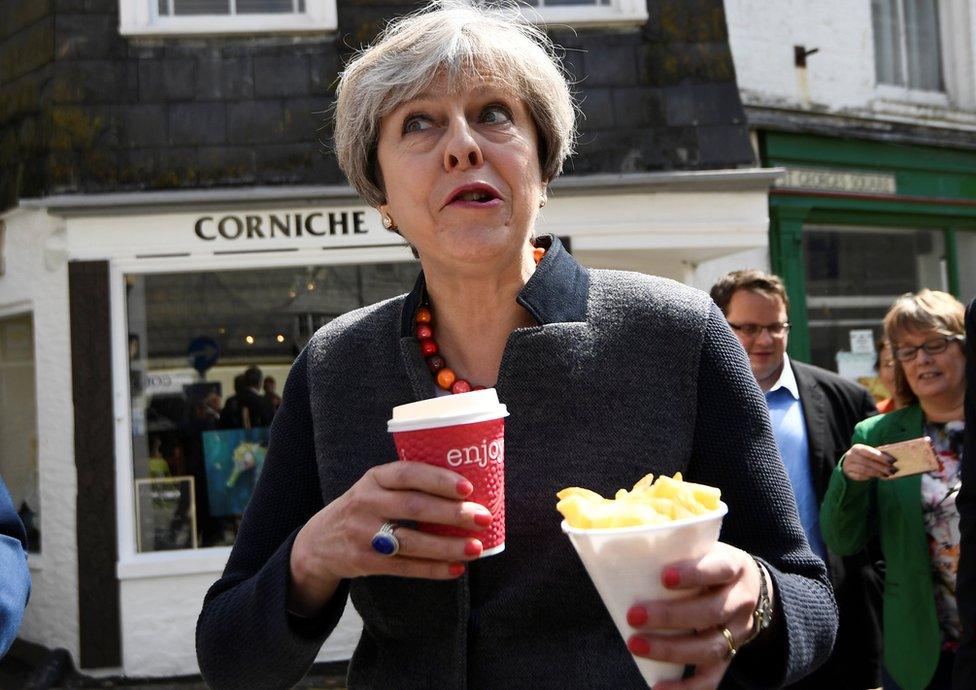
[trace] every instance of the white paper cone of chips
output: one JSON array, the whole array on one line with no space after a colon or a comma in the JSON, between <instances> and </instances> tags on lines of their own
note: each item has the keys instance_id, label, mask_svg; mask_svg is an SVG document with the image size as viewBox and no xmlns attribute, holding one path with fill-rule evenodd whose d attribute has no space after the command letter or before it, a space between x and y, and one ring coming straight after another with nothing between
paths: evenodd
<instances>
[{"instance_id":1,"label":"white paper cone of chips","mask_svg":"<svg viewBox=\"0 0 976 690\"><path fill-rule=\"evenodd\" d=\"M662 600L689 596L689 590L667 590L661 582L662 569L678 561L695 561L707 554L718 539L727 506L720 502L718 509L705 514L665 523L630 527L585 529L571 527L564 519L562 529L568 535L623 639L623 645L636 631L627 622L627 611L635 604L655 599ZM632 656L646 682L651 686L658 682L682 678L683 665L657 661Z\"/></svg>"}]
</instances>

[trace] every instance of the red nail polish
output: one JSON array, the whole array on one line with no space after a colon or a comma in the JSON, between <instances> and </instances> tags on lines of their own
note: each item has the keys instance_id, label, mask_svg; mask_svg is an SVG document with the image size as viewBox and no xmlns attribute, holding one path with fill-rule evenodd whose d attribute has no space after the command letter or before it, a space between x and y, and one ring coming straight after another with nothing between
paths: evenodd
<instances>
[{"instance_id":1,"label":"red nail polish","mask_svg":"<svg viewBox=\"0 0 976 690\"><path fill-rule=\"evenodd\" d=\"M645 656L650 653L650 646L647 640L641 637L633 636L628 639L627 645L630 652L636 655Z\"/></svg>"},{"instance_id":2,"label":"red nail polish","mask_svg":"<svg viewBox=\"0 0 976 690\"><path fill-rule=\"evenodd\" d=\"M460 563L453 563L449 565L448 569L450 576L457 577L461 575L465 572L465 566Z\"/></svg>"},{"instance_id":3,"label":"red nail polish","mask_svg":"<svg viewBox=\"0 0 976 690\"><path fill-rule=\"evenodd\" d=\"M478 526L483 527L488 527L492 523L493 517L490 513L486 512L479 512L474 514L473 520Z\"/></svg>"},{"instance_id":4,"label":"red nail polish","mask_svg":"<svg viewBox=\"0 0 976 690\"><path fill-rule=\"evenodd\" d=\"M464 553L468 556L480 556L483 550L482 542L476 539L472 539L467 542L464 549Z\"/></svg>"},{"instance_id":5,"label":"red nail polish","mask_svg":"<svg viewBox=\"0 0 976 690\"><path fill-rule=\"evenodd\" d=\"M457 482L456 489L458 494L462 497L468 496L472 493L474 489L473 485L468 479L462 479Z\"/></svg>"},{"instance_id":6,"label":"red nail polish","mask_svg":"<svg viewBox=\"0 0 976 690\"><path fill-rule=\"evenodd\" d=\"M677 587L680 583L680 576L677 570L673 568L666 568L662 574L662 580L665 586L669 588Z\"/></svg>"},{"instance_id":7,"label":"red nail polish","mask_svg":"<svg viewBox=\"0 0 976 690\"><path fill-rule=\"evenodd\" d=\"M633 627L638 627L644 625L647 621L648 618L646 609L640 606L632 606L627 613L627 623Z\"/></svg>"}]
</instances>

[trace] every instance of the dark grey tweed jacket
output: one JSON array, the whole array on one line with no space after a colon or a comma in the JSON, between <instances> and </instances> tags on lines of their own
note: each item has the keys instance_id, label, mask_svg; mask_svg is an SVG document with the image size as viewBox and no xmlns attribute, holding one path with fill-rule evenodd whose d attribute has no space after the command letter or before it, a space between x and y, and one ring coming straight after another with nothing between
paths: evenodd
<instances>
[{"instance_id":1,"label":"dark grey tweed jacket","mask_svg":"<svg viewBox=\"0 0 976 690\"><path fill-rule=\"evenodd\" d=\"M720 487L729 510L720 538L763 559L775 579L777 617L768 639L743 648L731 666L722 688L777 687L808 672L829 654L836 627L836 610L823 564L809 549L796 515L795 501L772 436L763 397L752 376L743 351L707 295L677 283L637 274L582 269L553 238L549 250L518 299L540 325L513 332L504 353L497 390L511 415L506 421L506 551L471 564L466 575L452 583L376 576L344 582L325 612L315 620L299 619L285 612L290 550L297 531L318 509L347 490L368 468L396 458L385 424L394 405L434 396L434 388L409 327L423 279L412 293L340 317L318 332L293 366L273 428L265 465L225 571L207 594L197 628L197 654L205 680L214 688L288 688L301 680L350 598L364 619L364 631L349 668L349 688L641 688L643 681L580 562L560 529L554 495L559 488L579 484L608 495L650 472L668 474L681 470L688 479Z\"/></svg>"}]
</instances>

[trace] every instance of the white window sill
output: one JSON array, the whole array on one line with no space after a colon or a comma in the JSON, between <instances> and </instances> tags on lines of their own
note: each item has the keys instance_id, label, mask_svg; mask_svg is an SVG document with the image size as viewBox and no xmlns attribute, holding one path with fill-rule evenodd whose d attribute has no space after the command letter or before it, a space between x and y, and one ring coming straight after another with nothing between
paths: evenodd
<instances>
[{"instance_id":1,"label":"white window sill","mask_svg":"<svg viewBox=\"0 0 976 690\"><path fill-rule=\"evenodd\" d=\"M947 94L943 92L918 90L890 85L878 84L875 89L876 98L880 103L892 102L890 103L932 107L946 109L950 108L950 102Z\"/></svg>"},{"instance_id":2,"label":"white window sill","mask_svg":"<svg viewBox=\"0 0 976 690\"><path fill-rule=\"evenodd\" d=\"M284 33L322 33L336 31L337 23L334 16L322 19L299 15L263 15L261 16L222 16L162 17L145 24L120 22L119 32L124 36L175 36L255 34Z\"/></svg>"},{"instance_id":3,"label":"white window sill","mask_svg":"<svg viewBox=\"0 0 976 690\"><path fill-rule=\"evenodd\" d=\"M559 25L568 25L574 27L615 25L626 24L640 24L646 22L648 18L646 3L629 0L620 0L612 6L608 7L582 6L558 7L544 7L540 8L521 6L522 13L531 22L550 26Z\"/></svg>"},{"instance_id":4,"label":"white window sill","mask_svg":"<svg viewBox=\"0 0 976 690\"><path fill-rule=\"evenodd\" d=\"M230 555L231 547L214 547L196 550L166 551L136 554L117 563L117 573L119 580L126 580L204 574L220 576Z\"/></svg>"}]
</instances>

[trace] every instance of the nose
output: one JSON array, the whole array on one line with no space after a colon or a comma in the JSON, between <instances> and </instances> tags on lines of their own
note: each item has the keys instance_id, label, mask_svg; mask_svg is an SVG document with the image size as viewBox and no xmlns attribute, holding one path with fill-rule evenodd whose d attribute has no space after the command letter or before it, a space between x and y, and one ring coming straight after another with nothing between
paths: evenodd
<instances>
[{"instance_id":1,"label":"nose","mask_svg":"<svg viewBox=\"0 0 976 690\"><path fill-rule=\"evenodd\" d=\"M762 328L759 333L755 337L755 342L760 343L766 345L770 344L774 340L768 328Z\"/></svg>"},{"instance_id":2,"label":"nose","mask_svg":"<svg viewBox=\"0 0 976 690\"><path fill-rule=\"evenodd\" d=\"M452 120L447 133L444 151L444 167L446 171L461 170L461 171L477 167L483 164L483 155L479 145L465 117L457 117Z\"/></svg>"}]
</instances>

